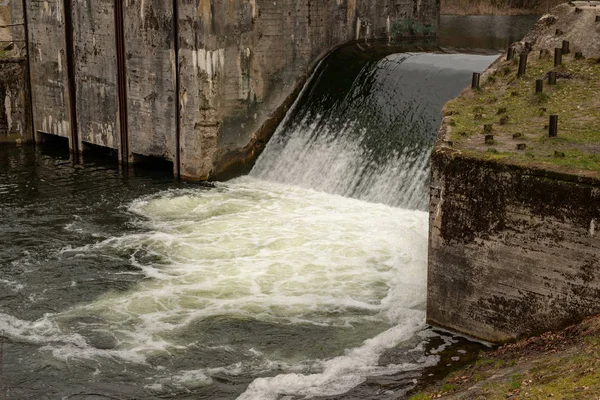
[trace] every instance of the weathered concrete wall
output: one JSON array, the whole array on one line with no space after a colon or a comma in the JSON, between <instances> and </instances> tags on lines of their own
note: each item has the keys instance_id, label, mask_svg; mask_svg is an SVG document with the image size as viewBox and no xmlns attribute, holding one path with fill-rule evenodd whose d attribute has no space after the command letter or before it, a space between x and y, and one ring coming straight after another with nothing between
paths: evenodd
<instances>
[{"instance_id":1,"label":"weathered concrete wall","mask_svg":"<svg viewBox=\"0 0 600 400\"><path fill-rule=\"evenodd\" d=\"M127 76L129 151L139 155L159 157L174 161L176 156L176 118L175 53L173 29L173 3L162 0L129 0L125 2L124 22Z\"/></svg>"},{"instance_id":2,"label":"weathered concrete wall","mask_svg":"<svg viewBox=\"0 0 600 400\"><path fill-rule=\"evenodd\" d=\"M171 160L184 178L201 179L225 177L251 163L261 150L317 61L334 47L350 41L393 40L409 36L434 35L438 26L439 0L227 0L210 0L165 2L158 0L129 0L124 3L124 27L128 155L154 156ZM113 2L106 0L55 1L28 0L34 119L35 130L70 137L71 125L65 32L73 32L73 65L79 141L121 150L115 15ZM72 6L72 26L65 26L65 4Z\"/></svg>"},{"instance_id":3,"label":"weathered concrete wall","mask_svg":"<svg viewBox=\"0 0 600 400\"><path fill-rule=\"evenodd\" d=\"M27 91L26 60L23 58L10 58L6 59L0 59L0 143L7 142L22 142L31 140L31 134L29 109L27 99Z\"/></svg>"},{"instance_id":4,"label":"weathered concrete wall","mask_svg":"<svg viewBox=\"0 0 600 400\"><path fill-rule=\"evenodd\" d=\"M110 0L81 0L74 3L73 12L73 37L74 73L76 89L77 119L79 149L83 148L81 144L83 142L119 150L120 144L120 133L118 103L116 44L115 32L114 1Z\"/></svg>"},{"instance_id":5,"label":"weathered concrete wall","mask_svg":"<svg viewBox=\"0 0 600 400\"><path fill-rule=\"evenodd\" d=\"M69 99L65 35L63 1L50 2L42 0L28 0L29 47L29 57L33 104L33 122L35 131L52 134L71 139L70 135L71 127L71 117L69 107Z\"/></svg>"},{"instance_id":6,"label":"weathered concrete wall","mask_svg":"<svg viewBox=\"0 0 600 400\"><path fill-rule=\"evenodd\" d=\"M600 181L468 158L438 142L433 155L433 172L431 189L429 262L427 319L430 324L444 327L492 342L499 342L561 328L586 316L600 313L600 236L598 230L600 219Z\"/></svg>"},{"instance_id":7,"label":"weathered concrete wall","mask_svg":"<svg viewBox=\"0 0 600 400\"><path fill-rule=\"evenodd\" d=\"M315 62L335 46L353 40L398 39L404 36L430 34L434 33L438 24L439 5L437 1L346 0L330 1L298 0L242 0L223 2L202 0L195 3L182 4L180 12L180 53L182 120L181 143L181 174L191 178L203 178L227 176L230 169L241 168L257 155L284 112L279 106L291 103L292 95L305 80Z\"/></svg>"},{"instance_id":8,"label":"weathered concrete wall","mask_svg":"<svg viewBox=\"0 0 600 400\"><path fill-rule=\"evenodd\" d=\"M11 6L10 2L6 3L4 1L0 1L0 26L4 26L12 23ZM6 28L0 27L0 49L3 49L6 44L9 44L6 41L12 40L12 28Z\"/></svg>"}]
</instances>

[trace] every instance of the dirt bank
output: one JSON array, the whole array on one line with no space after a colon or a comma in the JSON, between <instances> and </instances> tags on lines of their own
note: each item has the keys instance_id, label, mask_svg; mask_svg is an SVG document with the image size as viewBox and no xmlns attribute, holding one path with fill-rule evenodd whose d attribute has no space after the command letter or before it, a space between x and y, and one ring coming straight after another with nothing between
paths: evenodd
<instances>
[{"instance_id":1,"label":"dirt bank","mask_svg":"<svg viewBox=\"0 0 600 400\"><path fill-rule=\"evenodd\" d=\"M494 351L482 352L474 363L451 373L438 383L426 387L411 396L409 400L421 400L438 398L451 399L546 399L550 398L567 399L600 399L600 316L589 318L582 323L558 332L549 333L536 337L505 345Z\"/></svg>"}]
</instances>

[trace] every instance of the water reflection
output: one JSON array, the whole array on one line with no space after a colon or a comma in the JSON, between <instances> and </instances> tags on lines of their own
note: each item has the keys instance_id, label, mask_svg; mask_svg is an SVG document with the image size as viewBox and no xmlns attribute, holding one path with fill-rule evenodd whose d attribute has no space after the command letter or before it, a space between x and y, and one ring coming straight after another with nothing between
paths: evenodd
<instances>
[{"instance_id":1,"label":"water reflection","mask_svg":"<svg viewBox=\"0 0 600 400\"><path fill-rule=\"evenodd\" d=\"M488 50L490 49L502 51L506 49L511 43L521 40L527 32L535 23L540 16L534 15L528 15L526 16L442 16L440 20L440 46L460 49L483 50Z\"/></svg>"}]
</instances>

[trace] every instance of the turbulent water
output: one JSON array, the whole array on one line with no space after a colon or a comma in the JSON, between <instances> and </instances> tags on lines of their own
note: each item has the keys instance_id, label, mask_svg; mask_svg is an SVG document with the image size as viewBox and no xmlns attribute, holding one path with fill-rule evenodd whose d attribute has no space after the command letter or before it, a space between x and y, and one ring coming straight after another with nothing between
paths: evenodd
<instances>
[{"instance_id":1,"label":"turbulent water","mask_svg":"<svg viewBox=\"0 0 600 400\"><path fill-rule=\"evenodd\" d=\"M4 339L0 388L8 399L70 398L289 399L343 394L371 377L418 371L439 361L435 347L453 342L425 327L427 232L426 195L429 154L439 121L441 104L468 84L472 70L481 70L493 59L485 56L412 53L360 60L350 68L346 62L326 62L277 133L250 176L208 187L172 183L168 178L140 173L124 174L114 166L100 163L73 164L65 157L16 148L0 148L0 228L3 243L0 249L0 334ZM393 396L401 396L413 383L394 389Z\"/></svg>"},{"instance_id":2,"label":"turbulent water","mask_svg":"<svg viewBox=\"0 0 600 400\"><path fill-rule=\"evenodd\" d=\"M379 355L423 329L427 215L247 178L210 188L172 190L136 199L125 210L135 216L130 222L137 228L135 233L109 238L87 246L60 249L55 257L94 259L129 258L136 271L114 273L142 274L146 278L126 290L108 291L93 301L75 305L58 313L47 313L37 320L25 321L5 313L0 314L0 328L10 340L44 346L38 349L40 358L50 357L89 369L87 380L103 375L107 367L132 370L148 393L171 394L212 384L214 375L246 378L276 372L285 374L255 381L240 398L277 398L278 393L307 394L332 394L344 392L360 382L363 376L390 373L433 361L425 357L409 365L378 366ZM66 230L82 229L80 217L62 227ZM22 283L3 281L9 291L18 292Z\"/></svg>"}]
</instances>

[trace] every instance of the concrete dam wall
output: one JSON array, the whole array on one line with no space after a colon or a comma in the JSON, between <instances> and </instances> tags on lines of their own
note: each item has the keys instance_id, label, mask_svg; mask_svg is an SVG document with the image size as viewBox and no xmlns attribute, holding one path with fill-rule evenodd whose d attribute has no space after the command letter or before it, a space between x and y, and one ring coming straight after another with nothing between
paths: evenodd
<instances>
[{"instance_id":1,"label":"concrete dam wall","mask_svg":"<svg viewBox=\"0 0 600 400\"><path fill-rule=\"evenodd\" d=\"M503 342L564 327L600 312L600 277L598 273L598 256L600 252L597 225L600 220L600 181L535 169L504 165L461 156L437 147L433 155L433 174L430 209L430 233L427 318L430 324L444 327L492 342Z\"/></svg>"},{"instance_id":2,"label":"concrete dam wall","mask_svg":"<svg viewBox=\"0 0 600 400\"><path fill-rule=\"evenodd\" d=\"M33 126L36 140L42 141L46 134L67 138L72 151L81 152L96 145L116 151L123 162L135 162L138 156L152 156L172 161L175 174L191 180L219 179L245 167L261 150L317 61L334 47L347 42L381 39L393 41L408 37L434 36L438 27L439 0L284 0L212 0L186 1L130 0L116 3L108 0L58 1L28 0L27 14L32 92Z\"/></svg>"},{"instance_id":3,"label":"concrete dam wall","mask_svg":"<svg viewBox=\"0 0 600 400\"><path fill-rule=\"evenodd\" d=\"M27 76L26 59L19 57L11 57L4 59L0 59L0 143L20 142L31 141L31 137L30 120L27 87Z\"/></svg>"}]
</instances>

